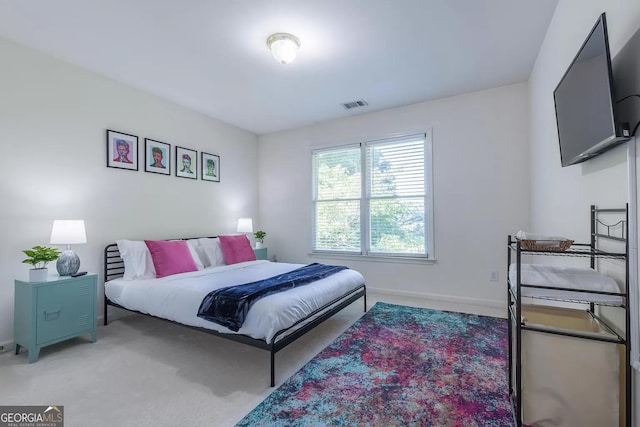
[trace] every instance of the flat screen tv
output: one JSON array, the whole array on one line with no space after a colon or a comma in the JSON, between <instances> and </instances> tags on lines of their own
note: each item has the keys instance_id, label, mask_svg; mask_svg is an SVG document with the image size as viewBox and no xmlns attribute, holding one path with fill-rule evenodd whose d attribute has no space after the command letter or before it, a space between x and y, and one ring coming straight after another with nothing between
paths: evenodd
<instances>
[{"instance_id":1,"label":"flat screen tv","mask_svg":"<svg viewBox=\"0 0 640 427\"><path fill-rule=\"evenodd\" d=\"M613 79L605 15L603 12L554 91L554 97L562 167L583 162L629 139L629 124L616 122L615 112Z\"/></svg>"}]
</instances>

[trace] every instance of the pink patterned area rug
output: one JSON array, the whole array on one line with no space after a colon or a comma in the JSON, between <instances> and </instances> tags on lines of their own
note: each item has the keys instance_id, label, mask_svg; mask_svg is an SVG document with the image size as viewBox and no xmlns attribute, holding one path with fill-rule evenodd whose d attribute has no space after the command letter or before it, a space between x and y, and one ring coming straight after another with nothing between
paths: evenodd
<instances>
[{"instance_id":1,"label":"pink patterned area rug","mask_svg":"<svg viewBox=\"0 0 640 427\"><path fill-rule=\"evenodd\" d=\"M382 303L377 303L372 309L283 384L236 425L243 426L473 426L493 427L513 426L513 415L508 396L507 321L503 319Z\"/></svg>"}]
</instances>

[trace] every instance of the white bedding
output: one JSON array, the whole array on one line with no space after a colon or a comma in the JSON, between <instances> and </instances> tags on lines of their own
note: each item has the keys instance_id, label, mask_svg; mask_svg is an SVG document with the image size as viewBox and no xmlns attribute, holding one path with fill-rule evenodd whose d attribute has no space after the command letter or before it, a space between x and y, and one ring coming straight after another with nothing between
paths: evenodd
<instances>
[{"instance_id":1,"label":"white bedding","mask_svg":"<svg viewBox=\"0 0 640 427\"><path fill-rule=\"evenodd\" d=\"M590 268L584 268L537 264L521 264L521 283L527 285L546 286L620 293L620 290L615 280ZM623 297L615 295L604 295L581 292L534 288L523 288L521 292L523 297L550 298L577 301L592 302L611 305L623 305ZM509 268L509 278L512 288L516 288L516 264L511 264Z\"/></svg>"},{"instance_id":2,"label":"white bedding","mask_svg":"<svg viewBox=\"0 0 640 427\"><path fill-rule=\"evenodd\" d=\"M218 324L197 317L197 311L204 297L210 292L216 289L255 281L267 278L299 268L303 264L276 263L263 260L259 260L206 268L202 270L155 279L126 280L118 279L105 283L105 293L109 300L124 307L187 325L201 327L224 333L236 333ZM242 327L236 334L243 334L270 342L276 332L289 326L329 302L364 283L364 277L356 271L347 269L315 282L289 290L271 295L258 300L251 308Z\"/></svg>"}]
</instances>

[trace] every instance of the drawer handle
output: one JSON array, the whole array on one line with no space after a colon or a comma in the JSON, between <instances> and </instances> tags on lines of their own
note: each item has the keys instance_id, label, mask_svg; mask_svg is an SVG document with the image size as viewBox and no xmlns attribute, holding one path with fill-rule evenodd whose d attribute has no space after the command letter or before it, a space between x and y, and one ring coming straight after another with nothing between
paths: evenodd
<instances>
[{"instance_id":1,"label":"drawer handle","mask_svg":"<svg viewBox=\"0 0 640 427\"><path fill-rule=\"evenodd\" d=\"M62 307L60 306L57 306L44 310L44 320L48 321L57 319L60 317L60 313L62 309Z\"/></svg>"}]
</instances>

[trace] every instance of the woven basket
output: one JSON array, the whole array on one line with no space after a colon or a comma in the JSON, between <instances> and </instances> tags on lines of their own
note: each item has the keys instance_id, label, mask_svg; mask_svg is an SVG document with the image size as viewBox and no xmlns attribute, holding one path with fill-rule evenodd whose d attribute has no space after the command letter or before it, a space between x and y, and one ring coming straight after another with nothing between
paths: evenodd
<instances>
[{"instance_id":1,"label":"woven basket","mask_svg":"<svg viewBox=\"0 0 640 427\"><path fill-rule=\"evenodd\" d=\"M538 244L538 240L529 240L523 239L519 240L523 249L530 250L551 251L560 252L568 250L574 242L573 240L558 240L559 244L558 245Z\"/></svg>"}]
</instances>

